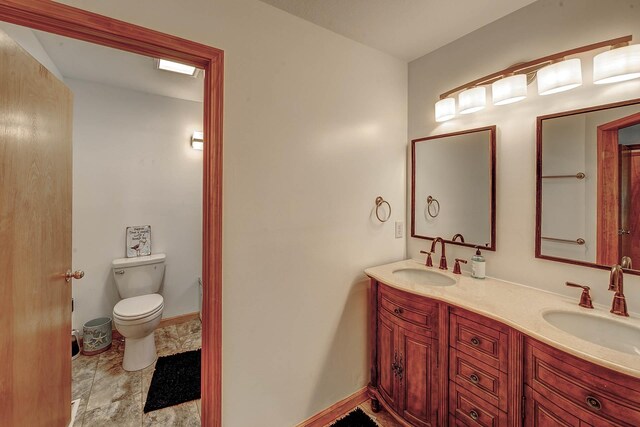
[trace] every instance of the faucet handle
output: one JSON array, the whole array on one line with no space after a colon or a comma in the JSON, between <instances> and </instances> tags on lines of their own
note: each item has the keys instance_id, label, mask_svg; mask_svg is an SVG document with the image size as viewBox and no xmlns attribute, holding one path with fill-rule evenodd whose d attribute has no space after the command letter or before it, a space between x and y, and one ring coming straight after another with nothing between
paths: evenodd
<instances>
[{"instance_id":1,"label":"faucet handle","mask_svg":"<svg viewBox=\"0 0 640 427\"><path fill-rule=\"evenodd\" d=\"M431 256L433 253L433 252L421 250L420 253L423 254L427 254L427 259L426 257L425 265L428 267L432 267L433 265Z\"/></svg>"},{"instance_id":2,"label":"faucet handle","mask_svg":"<svg viewBox=\"0 0 640 427\"><path fill-rule=\"evenodd\" d=\"M586 308L592 309L594 308L592 302L590 295L590 287L570 282L566 282L566 286L579 288L583 289L580 299L579 306Z\"/></svg>"},{"instance_id":3,"label":"faucet handle","mask_svg":"<svg viewBox=\"0 0 640 427\"><path fill-rule=\"evenodd\" d=\"M460 264L461 262L465 264L467 264L467 260L458 258L456 258L455 261L453 272L453 274L461 274L461 269Z\"/></svg>"}]
</instances>

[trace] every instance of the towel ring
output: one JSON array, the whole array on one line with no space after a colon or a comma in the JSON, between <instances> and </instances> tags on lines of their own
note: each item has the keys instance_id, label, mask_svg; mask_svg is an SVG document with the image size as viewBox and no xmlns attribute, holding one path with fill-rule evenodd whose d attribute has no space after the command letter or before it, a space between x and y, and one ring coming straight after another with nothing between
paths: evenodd
<instances>
[{"instance_id":1,"label":"towel ring","mask_svg":"<svg viewBox=\"0 0 640 427\"><path fill-rule=\"evenodd\" d=\"M375 200L376 207L376 211L375 211L377 219L381 222L385 222L389 220L391 216L391 205L380 196L378 196ZM387 205L389 209L389 213L386 219L382 219L379 214L379 209L382 204L383 206L383 203Z\"/></svg>"},{"instance_id":2,"label":"towel ring","mask_svg":"<svg viewBox=\"0 0 640 427\"><path fill-rule=\"evenodd\" d=\"M427 198L427 212L429 216L433 218L437 217L440 211L440 206L439 201L430 195ZM432 213L432 206L433 206L435 213Z\"/></svg>"}]
</instances>

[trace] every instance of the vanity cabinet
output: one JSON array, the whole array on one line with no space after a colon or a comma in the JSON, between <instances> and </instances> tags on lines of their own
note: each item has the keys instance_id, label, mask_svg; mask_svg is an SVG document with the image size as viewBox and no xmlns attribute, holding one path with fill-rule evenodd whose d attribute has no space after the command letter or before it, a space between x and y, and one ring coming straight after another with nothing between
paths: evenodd
<instances>
[{"instance_id":1,"label":"vanity cabinet","mask_svg":"<svg viewBox=\"0 0 640 427\"><path fill-rule=\"evenodd\" d=\"M405 426L529 427L564 426L626 426L640 426L640 379L610 370L537 341L502 323L450 304L396 289L371 279L371 379L369 390L374 410L381 404Z\"/></svg>"},{"instance_id":2,"label":"vanity cabinet","mask_svg":"<svg viewBox=\"0 0 640 427\"><path fill-rule=\"evenodd\" d=\"M565 353L528 337L525 342L525 386L526 408L525 426L559 425L574 426L640 426L640 380L606 369Z\"/></svg>"},{"instance_id":3,"label":"vanity cabinet","mask_svg":"<svg viewBox=\"0 0 640 427\"><path fill-rule=\"evenodd\" d=\"M438 402L438 351L437 328L438 304L430 301L422 301L415 298L409 299L402 293L382 285L378 292L377 341L378 354L377 369L379 375L378 390L387 405L396 413L413 425L422 427L437 426Z\"/></svg>"}]
</instances>

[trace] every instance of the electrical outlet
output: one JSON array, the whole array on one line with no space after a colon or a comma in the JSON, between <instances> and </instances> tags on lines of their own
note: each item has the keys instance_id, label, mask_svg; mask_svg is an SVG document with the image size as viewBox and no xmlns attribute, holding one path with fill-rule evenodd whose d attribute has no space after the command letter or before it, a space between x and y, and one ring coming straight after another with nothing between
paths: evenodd
<instances>
[{"instance_id":1,"label":"electrical outlet","mask_svg":"<svg viewBox=\"0 0 640 427\"><path fill-rule=\"evenodd\" d=\"M402 238L404 233L404 222L402 221L396 221L395 224L395 238Z\"/></svg>"}]
</instances>

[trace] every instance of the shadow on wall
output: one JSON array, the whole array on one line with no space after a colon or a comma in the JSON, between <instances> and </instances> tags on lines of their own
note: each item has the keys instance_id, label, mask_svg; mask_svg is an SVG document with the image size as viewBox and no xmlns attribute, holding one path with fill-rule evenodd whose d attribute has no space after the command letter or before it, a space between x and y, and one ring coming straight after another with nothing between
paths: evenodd
<instances>
[{"instance_id":1,"label":"shadow on wall","mask_svg":"<svg viewBox=\"0 0 640 427\"><path fill-rule=\"evenodd\" d=\"M369 279L360 275L352 284L346 300L330 346L321 369L322 374L315 385L307 409L307 418L314 415L340 400L355 392L368 383L368 356L369 352L368 339L369 309L368 311ZM354 385L348 390L341 389L346 382L342 376L345 371L349 372L350 377L348 383ZM344 366L356 366L362 369L345 370Z\"/></svg>"}]
</instances>

